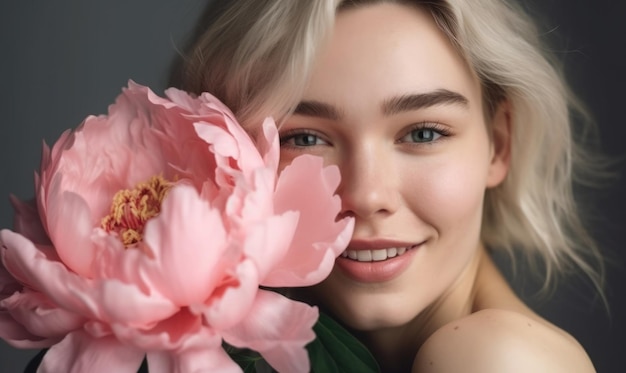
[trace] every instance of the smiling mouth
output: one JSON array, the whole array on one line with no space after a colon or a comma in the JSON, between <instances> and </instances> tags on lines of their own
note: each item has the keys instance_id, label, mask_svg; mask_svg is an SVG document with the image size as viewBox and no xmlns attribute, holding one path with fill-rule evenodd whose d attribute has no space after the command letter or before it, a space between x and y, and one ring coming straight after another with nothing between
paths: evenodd
<instances>
[{"instance_id":1,"label":"smiling mouth","mask_svg":"<svg viewBox=\"0 0 626 373\"><path fill-rule=\"evenodd\" d=\"M371 250L346 250L342 252L341 257L355 261L362 262L373 262L382 261L396 257L404 254L408 251L420 245L413 245L415 246L403 247L395 247L383 249Z\"/></svg>"}]
</instances>

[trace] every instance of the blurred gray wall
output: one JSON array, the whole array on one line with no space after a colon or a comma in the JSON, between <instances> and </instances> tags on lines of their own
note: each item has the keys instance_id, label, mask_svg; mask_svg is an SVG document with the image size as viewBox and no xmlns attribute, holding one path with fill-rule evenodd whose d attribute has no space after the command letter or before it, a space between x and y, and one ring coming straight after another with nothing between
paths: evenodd
<instances>
[{"instance_id":1,"label":"blurred gray wall","mask_svg":"<svg viewBox=\"0 0 626 373\"><path fill-rule=\"evenodd\" d=\"M63 130L78 125L86 115L103 113L129 79L151 87L159 93L166 87L169 66L203 8L207 0L136 0L86 1L6 0L0 6L0 228L11 228L12 211L7 198L11 192L24 200L33 196L33 173L39 163L42 139L51 145ZM625 3L619 0L525 0L543 22L542 30L554 44L576 91L588 104L600 125L606 153L615 158L626 156L625 86L626 82L626 48ZM592 223L603 247L615 258L616 265L609 267L608 294L612 315L608 317L584 282L572 282L561 287L550 299L539 301L530 298L531 304L546 317L575 335L589 352L599 372L623 372L623 358L626 354L626 294L623 289L626 279L623 269L626 237L626 202L623 196L626 186L623 178L602 191L587 195L600 214ZM21 371L34 352L13 349L0 340L0 373ZM522 288L523 273L516 281L516 287Z\"/></svg>"},{"instance_id":2,"label":"blurred gray wall","mask_svg":"<svg viewBox=\"0 0 626 373\"><path fill-rule=\"evenodd\" d=\"M153 88L159 95L167 84L169 67L203 9L207 0L120 0L98 1L68 0L6 0L0 6L0 228L12 227L12 210L7 198L11 192L24 200L33 197L33 171L39 167L42 139L51 145L66 128L76 127L88 114L103 114L130 79ZM34 352L14 350L0 340L0 373L21 372Z\"/></svg>"}]
</instances>

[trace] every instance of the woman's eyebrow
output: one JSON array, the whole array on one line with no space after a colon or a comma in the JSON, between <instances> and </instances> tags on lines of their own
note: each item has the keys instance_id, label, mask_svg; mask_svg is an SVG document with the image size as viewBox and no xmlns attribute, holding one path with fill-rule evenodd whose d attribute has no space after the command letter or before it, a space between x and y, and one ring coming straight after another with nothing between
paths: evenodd
<instances>
[{"instance_id":1,"label":"woman's eyebrow","mask_svg":"<svg viewBox=\"0 0 626 373\"><path fill-rule=\"evenodd\" d=\"M308 101L301 101L296 107L293 113L295 115L300 115L310 117L314 117L333 120L338 120L341 118L341 114L338 109L331 105L318 101L310 100Z\"/></svg>"},{"instance_id":2,"label":"woman's eyebrow","mask_svg":"<svg viewBox=\"0 0 626 373\"><path fill-rule=\"evenodd\" d=\"M443 89L439 89L434 91L423 93L405 95L393 97L384 101L381 108L382 113L387 116L403 112L417 110L438 105L459 105L467 107L469 105L469 101L466 97L459 93Z\"/></svg>"},{"instance_id":3,"label":"woman's eyebrow","mask_svg":"<svg viewBox=\"0 0 626 373\"><path fill-rule=\"evenodd\" d=\"M440 89L430 92L395 96L383 101L381 108L382 113L386 116L388 116L402 112L416 110L437 105L459 105L467 107L469 103L468 99L459 93L444 89ZM299 103L292 114L297 115L320 118L332 120L337 120L341 119L342 115L339 109L330 104L313 100L306 100Z\"/></svg>"}]
</instances>

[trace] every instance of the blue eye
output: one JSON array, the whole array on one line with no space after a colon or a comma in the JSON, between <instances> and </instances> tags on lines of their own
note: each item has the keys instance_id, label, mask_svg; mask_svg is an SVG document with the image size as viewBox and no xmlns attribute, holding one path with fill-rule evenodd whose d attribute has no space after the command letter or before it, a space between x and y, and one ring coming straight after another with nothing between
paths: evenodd
<instances>
[{"instance_id":1,"label":"blue eye","mask_svg":"<svg viewBox=\"0 0 626 373\"><path fill-rule=\"evenodd\" d=\"M301 146L311 146L316 145L318 141L318 137L314 135L308 134L300 134L302 135L297 135L291 138L293 139L294 145Z\"/></svg>"},{"instance_id":2,"label":"blue eye","mask_svg":"<svg viewBox=\"0 0 626 373\"><path fill-rule=\"evenodd\" d=\"M281 137L280 144L281 146L304 147L309 147L319 145L324 145L328 143L323 140L318 136L314 134L305 132L301 132L299 133L288 134Z\"/></svg>"},{"instance_id":3,"label":"blue eye","mask_svg":"<svg viewBox=\"0 0 626 373\"><path fill-rule=\"evenodd\" d=\"M418 130L414 130L410 132L411 140L414 142L430 142L435 140L441 136L442 135L438 133L431 129L420 129Z\"/></svg>"},{"instance_id":4,"label":"blue eye","mask_svg":"<svg viewBox=\"0 0 626 373\"><path fill-rule=\"evenodd\" d=\"M421 123L412 127L409 132L399 139L399 142L414 143L430 143L436 141L443 136L448 136L449 134L448 130L443 126L439 124L435 123Z\"/></svg>"}]
</instances>

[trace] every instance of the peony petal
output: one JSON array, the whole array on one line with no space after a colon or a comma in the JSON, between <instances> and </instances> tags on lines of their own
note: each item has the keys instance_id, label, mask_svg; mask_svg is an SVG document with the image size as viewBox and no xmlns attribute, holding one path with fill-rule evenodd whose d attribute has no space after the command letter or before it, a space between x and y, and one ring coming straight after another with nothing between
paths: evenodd
<instances>
[{"instance_id":1,"label":"peony petal","mask_svg":"<svg viewBox=\"0 0 626 373\"><path fill-rule=\"evenodd\" d=\"M198 136L206 142L211 150L217 155L224 157L239 158L239 147L237 142L230 133L221 128L214 126L209 123L199 121L194 123L194 127Z\"/></svg>"},{"instance_id":2,"label":"peony petal","mask_svg":"<svg viewBox=\"0 0 626 373\"><path fill-rule=\"evenodd\" d=\"M0 240L6 246L0 249L0 253L7 269L16 277L25 279L36 289L47 295L52 302L65 309L88 318L109 321L125 322L135 325L144 325L153 323L155 319L166 318L176 312L177 307L157 293L145 294L138 288L131 284L125 284L118 280L107 280L97 281L83 278L68 270L62 263L49 260L29 241L23 237L10 231L4 230L0 232ZM124 298L124 302L119 301Z\"/></svg>"},{"instance_id":3,"label":"peony petal","mask_svg":"<svg viewBox=\"0 0 626 373\"><path fill-rule=\"evenodd\" d=\"M10 198L11 203L15 212L14 219L14 229L16 232L21 234L36 244L50 245L50 240L42 224L37 208L36 200L25 202L20 201L17 197L11 195Z\"/></svg>"},{"instance_id":4,"label":"peony petal","mask_svg":"<svg viewBox=\"0 0 626 373\"><path fill-rule=\"evenodd\" d=\"M6 269L16 278L48 296L50 300L61 307L87 317L95 317L98 308L94 303L91 294L93 290L93 285L92 281L80 277L68 270L66 266L57 261L51 260L30 241L20 235L8 230L0 230L0 237L0 257Z\"/></svg>"},{"instance_id":5,"label":"peony petal","mask_svg":"<svg viewBox=\"0 0 626 373\"><path fill-rule=\"evenodd\" d=\"M57 307L43 294L25 290L21 293L16 293L9 297L0 301L0 309L6 309L15 321L24 327L27 331L33 335L44 338L56 338L60 339L66 334L71 331L81 328L86 320L80 316Z\"/></svg>"},{"instance_id":6,"label":"peony petal","mask_svg":"<svg viewBox=\"0 0 626 373\"><path fill-rule=\"evenodd\" d=\"M239 322L250 313L250 308L253 304L258 290L258 273L256 268L252 261L244 260L236 267L236 272L232 274L232 283L228 282L216 290L206 306L201 306L193 307L191 311L202 312L209 326L216 330L221 330L229 328Z\"/></svg>"},{"instance_id":7,"label":"peony petal","mask_svg":"<svg viewBox=\"0 0 626 373\"><path fill-rule=\"evenodd\" d=\"M335 220L341 208L341 203L339 197L333 195L339 183L340 179L338 168L334 166L323 167L323 158L306 155L295 158L281 173L276 188L274 200L277 214L285 211L294 210L301 212L300 225L297 237L302 243L309 243L323 241L332 241L336 235Z\"/></svg>"},{"instance_id":8,"label":"peony petal","mask_svg":"<svg viewBox=\"0 0 626 373\"><path fill-rule=\"evenodd\" d=\"M146 271L153 286L179 306L202 303L206 300L224 273L238 260L240 253L227 251L228 243L220 212L211 208L206 201L201 200L195 188L188 185L180 184L171 189L163 204L160 215L148 222L144 236L144 241L154 254L154 258L146 259L140 268Z\"/></svg>"},{"instance_id":9,"label":"peony petal","mask_svg":"<svg viewBox=\"0 0 626 373\"><path fill-rule=\"evenodd\" d=\"M244 189L245 193L245 197L243 201L243 207L241 213L241 219L245 222L262 220L274 213L274 205L273 201L274 183L275 176L273 172L266 168L262 168L250 173L247 182L237 180L238 182L234 188L234 193L238 192L238 189Z\"/></svg>"},{"instance_id":10,"label":"peony petal","mask_svg":"<svg viewBox=\"0 0 626 373\"><path fill-rule=\"evenodd\" d=\"M48 183L43 185L47 195L44 206L47 210L55 197L63 192L71 192L80 196L89 205L93 226L99 225L100 219L109 213L112 198L118 190L134 186L136 182L144 180L159 170L159 152L144 151L144 143L151 143L151 135L142 131L146 126L136 121L129 109L127 122L117 122L112 119L118 115L104 116L89 116L73 134L74 141L71 147L63 152L55 168L46 171L53 174ZM115 112L118 107L118 102L110 107L110 112ZM50 212L46 210L45 216Z\"/></svg>"},{"instance_id":11,"label":"peony petal","mask_svg":"<svg viewBox=\"0 0 626 373\"><path fill-rule=\"evenodd\" d=\"M309 286L320 282L328 276L334 264L334 259L347 247L353 231L354 222L353 217L335 221L341 207L340 197L332 195L340 182L338 167L332 166L323 168L323 159L305 154L294 159L292 163L283 170L279 177L274 199L277 213L291 210L300 211L300 217L294 239L288 252L283 259L263 281L261 285L277 287L288 286L288 287ZM311 175L321 175L321 177L311 177Z\"/></svg>"},{"instance_id":12,"label":"peony petal","mask_svg":"<svg viewBox=\"0 0 626 373\"><path fill-rule=\"evenodd\" d=\"M113 278L127 284L132 284L136 286L144 293L149 293L151 288L148 282L147 276L141 269L142 263L147 260L146 256L150 254L139 248L127 250L117 236L109 234L103 230L97 229L92 237L93 242L98 246L98 254L94 263L94 278L100 280L110 279Z\"/></svg>"},{"instance_id":13,"label":"peony petal","mask_svg":"<svg viewBox=\"0 0 626 373\"><path fill-rule=\"evenodd\" d=\"M191 337L183 347L175 352L150 352L147 356L149 373L185 373L190 372L233 373L242 373L241 369L229 356L224 350L221 345L221 338L216 338L208 332L198 333Z\"/></svg>"},{"instance_id":14,"label":"peony petal","mask_svg":"<svg viewBox=\"0 0 626 373\"><path fill-rule=\"evenodd\" d=\"M34 349L35 348L46 348L56 343L61 339L57 338L43 338L31 333L22 325L17 323L8 312L0 311L0 338L2 339L12 346L18 348Z\"/></svg>"},{"instance_id":15,"label":"peony petal","mask_svg":"<svg viewBox=\"0 0 626 373\"><path fill-rule=\"evenodd\" d=\"M318 283L324 280L330 273L334 265L337 251L341 252L346 248L352 236L354 225L354 220L347 220L341 222L340 228L342 228L335 241L330 243L315 243L311 245L299 246L297 242L292 243L289 253L284 257L282 261L274 266L272 271L261 281L261 285L271 287L297 287L310 286Z\"/></svg>"},{"instance_id":16,"label":"peony petal","mask_svg":"<svg viewBox=\"0 0 626 373\"><path fill-rule=\"evenodd\" d=\"M73 131L68 129L69 130L64 131L56 142L51 150L45 142L43 143L42 150L42 156L40 166L40 174L35 173L35 189L38 194L37 198L38 210L42 216L46 216L47 198L47 187L55 173L62 154L67 149L71 147L74 140Z\"/></svg>"},{"instance_id":17,"label":"peony petal","mask_svg":"<svg viewBox=\"0 0 626 373\"><path fill-rule=\"evenodd\" d=\"M257 141L257 147L262 155L265 164L272 172L275 176L278 167L280 151L278 130L275 121L271 118L266 118L262 125L263 131L263 136L258 136L260 137Z\"/></svg>"},{"instance_id":18,"label":"peony petal","mask_svg":"<svg viewBox=\"0 0 626 373\"><path fill-rule=\"evenodd\" d=\"M109 324L103 322L97 321L91 321L85 322L83 329L90 335L95 338L100 338L109 336L114 334Z\"/></svg>"},{"instance_id":19,"label":"peony petal","mask_svg":"<svg viewBox=\"0 0 626 373\"><path fill-rule=\"evenodd\" d=\"M121 344L112 337L98 338L93 338L83 331L77 331L67 335L61 342L54 346L46 353L38 370L41 373L56 373L60 372L75 373L107 373L111 372L122 373L135 373L139 368L144 356L143 352L131 346Z\"/></svg>"},{"instance_id":20,"label":"peony petal","mask_svg":"<svg viewBox=\"0 0 626 373\"><path fill-rule=\"evenodd\" d=\"M246 255L254 261L258 269L259 282L263 283L267 281L267 276L273 272L277 266L281 264L290 246L298 221L298 213L294 211L289 211L280 216L273 216L269 217L264 221L242 227L241 241L244 241L244 251Z\"/></svg>"},{"instance_id":21,"label":"peony petal","mask_svg":"<svg viewBox=\"0 0 626 373\"><path fill-rule=\"evenodd\" d=\"M190 338L199 333L203 333L205 328L202 325L201 317L190 312L187 308L184 308L170 317L162 320L148 328L138 328L122 323L115 323L111 324L111 331L120 341L125 342L146 351L155 350L179 350L186 342ZM221 337L213 333L210 338L216 339L215 344L220 344Z\"/></svg>"},{"instance_id":22,"label":"peony petal","mask_svg":"<svg viewBox=\"0 0 626 373\"><path fill-rule=\"evenodd\" d=\"M178 311L178 307L168 299L155 292L149 294L145 294L136 286L123 283L117 280L105 280L98 283L93 292L92 297L98 307L100 319L104 321L116 323L123 323L135 327L148 327L161 320L169 317Z\"/></svg>"},{"instance_id":23,"label":"peony petal","mask_svg":"<svg viewBox=\"0 0 626 373\"><path fill-rule=\"evenodd\" d=\"M305 347L310 342L316 338L312 328L318 317L318 309L300 302L294 301L274 292L260 290L252 310L247 318L231 329L222 333L226 342L234 346L242 348L249 348L260 353L273 368L280 372L309 372L310 365Z\"/></svg>"},{"instance_id":24,"label":"peony petal","mask_svg":"<svg viewBox=\"0 0 626 373\"><path fill-rule=\"evenodd\" d=\"M95 248L90 239L94 226L89 207L86 202L79 195L69 192L64 192L50 197L46 219L50 237L53 242L59 256L65 265L81 276L89 278L92 274L92 265L95 254Z\"/></svg>"},{"instance_id":25,"label":"peony petal","mask_svg":"<svg viewBox=\"0 0 626 373\"><path fill-rule=\"evenodd\" d=\"M203 93L199 98L203 103L204 109L202 113L204 116L204 121L213 125L217 125L227 130L237 142L238 146L238 155L236 159L239 169L246 173L258 168L264 167L263 159L250 136L241 126L236 120L234 115L230 109L209 93Z\"/></svg>"},{"instance_id":26,"label":"peony petal","mask_svg":"<svg viewBox=\"0 0 626 373\"><path fill-rule=\"evenodd\" d=\"M16 321L14 317L9 311L9 306L5 303L10 302L12 297L19 296L23 286L15 280L4 267L0 259L0 337L13 346L19 348L39 348L48 347L54 343L58 342L57 338L43 338L39 335L35 335L30 332L21 324Z\"/></svg>"},{"instance_id":27,"label":"peony petal","mask_svg":"<svg viewBox=\"0 0 626 373\"><path fill-rule=\"evenodd\" d=\"M10 274L3 265L1 251L0 252L0 301L16 292L20 291L24 286L18 282L15 277ZM1 240L1 233L0 235L0 247L5 246Z\"/></svg>"}]
</instances>

